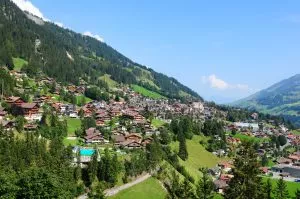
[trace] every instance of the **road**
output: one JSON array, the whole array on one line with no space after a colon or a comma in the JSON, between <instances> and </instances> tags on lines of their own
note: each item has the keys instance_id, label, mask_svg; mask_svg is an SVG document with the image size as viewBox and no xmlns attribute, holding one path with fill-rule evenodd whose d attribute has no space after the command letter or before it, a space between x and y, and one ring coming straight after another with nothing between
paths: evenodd
<instances>
[{"instance_id":1,"label":"road","mask_svg":"<svg viewBox=\"0 0 300 199\"><path fill-rule=\"evenodd\" d=\"M146 180L152 176L148 173L144 175L139 177L133 181L123 185L109 189L105 190L104 192L106 196L111 196L115 195L121 191L129 188ZM76 198L78 199L88 199L88 197L86 193L82 195L78 197Z\"/></svg>"}]
</instances>

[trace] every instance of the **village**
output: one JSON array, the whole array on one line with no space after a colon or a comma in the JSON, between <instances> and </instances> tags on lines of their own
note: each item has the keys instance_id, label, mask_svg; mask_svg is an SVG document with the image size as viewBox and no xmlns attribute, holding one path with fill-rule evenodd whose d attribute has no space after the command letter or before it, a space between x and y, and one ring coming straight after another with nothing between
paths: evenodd
<instances>
[{"instance_id":1,"label":"village","mask_svg":"<svg viewBox=\"0 0 300 199\"><path fill-rule=\"evenodd\" d=\"M118 148L125 149L144 148L147 143L151 142L151 136L154 134L159 135L159 127L163 124L171 122L171 118L177 115L189 115L196 119L203 120L210 118L217 113L216 109L205 106L203 102L193 102L189 104L180 103L180 101L164 99L157 100L145 97L135 92L129 86L114 90L124 96L126 96L130 99L126 101L122 98L117 100L111 99L108 101L103 101L87 100L90 102L83 102L80 106L61 100L59 95L62 91L71 95L85 98L84 94L88 84L81 79L81 86L70 85L62 86L53 79L48 77L41 77L34 79L29 78L26 74L18 71L9 71L11 75L16 81L16 88L20 94L25 93L31 93L33 89L29 84L23 86L25 81L35 85L37 90L41 93L46 90L54 84L53 92L45 94L31 97L27 102L19 96L9 96L3 99L5 106L0 107L0 122L5 130L12 130L15 125L15 118L19 116L23 117L26 121L24 124L24 131L28 133L33 132L37 129L42 118L45 107L49 108L63 120L71 120L79 122L83 118L93 118L95 121L95 126L84 130L84 136L76 138L75 131L78 130L73 128L74 132L70 132L66 140L82 140L82 147L87 148L92 148L96 145L101 146L112 146ZM105 137L99 129L110 130L110 135ZM145 112L151 113L151 117L145 118ZM84 162L88 162L89 158L83 156ZM159 124L155 126L151 120Z\"/></svg>"},{"instance_id":2,"label":"village","mask_svg":"<svg viewBox=\"0 0 300 199\"><path fill-rule=\"evenodd\" d=\"M82 167L86 167L95 153L100 157L105 147L115 151L120 154L125 154L134 149L142 149L153 140L153 135L159 136L161 128L166 124L170 124L173 118L177 116L190 116L193 120L202 122L213 119L226 120L227 113L203 102L194 102L184 103L179 100L159 99L153 99L144 96L125 86L115 89L109 101L101 100L92 100L85 97L85 91L90 86L82 79L79 86L71 85L64 86L49 77L30 78L24 73L16 71L10 71L11 76L15 77L18 91L21 95L3 97L3 102L0 108L0 123L5 130L15 131L17 117L23 117L25 121L23 127L25 133L33 133L38 129L45 110L50 110L62 120L68 123L68 134L64 139L66 146L70 145L73 147L74 165L78 164ZM226 134L226 147L212 152L215 156L230 158L236 151L242 140L254 140L257 145L257 152L261 159L266 158L267 162L261 169L262 175L274 178L283 178L288 181L299 182L300 174L300 136L293 133L283 125L276 126L272 120L258 122L258 113L252 113L251 120L234 122L225 121L224 130ZM210 168L209 171L213 178L217 193L223 193L232 177L233 161L229 160L219 161L215 168ZM25 93L31 93L33 89L29 84L24 85L25 81L30 81L42 95L32 95L26 100L21 97ZM62 92L67 93L80 99L73 103L68 102L60 97ZM277 147L280 153L274 154L277 142L272 142L272 136L277 138L281 136L285 141ZM90 118L95 122L87 128L82 130L81 121ZM124 97L117 97L117 95L126 96L126 101Z\"/></svg>"}]
</instances>

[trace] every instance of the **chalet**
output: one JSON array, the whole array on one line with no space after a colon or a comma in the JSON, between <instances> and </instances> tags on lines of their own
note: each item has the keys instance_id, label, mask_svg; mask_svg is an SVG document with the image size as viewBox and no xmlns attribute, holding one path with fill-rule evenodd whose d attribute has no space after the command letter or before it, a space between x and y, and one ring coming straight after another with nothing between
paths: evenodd
<instances>
[{"instance_id":1,"label":"chalet","mask_svg":"<svg viewBox=\"0 0 300 199\"><path fill-rule=\"evenodd\" d=\"M39 110L39 106L35 103L21 103L19 106L21 109L24 116L29 116L33 115L38 114Z\"/></svg>"},{"instance_id":2,"label":"chalet","mask_svg":"<svg viewBox=\"0 0 300 199\"><path fill-rule=\"evenodd\" d=\"M19 97L12 96L10 97L9 97L5 100L7 104L12 105L18 106L22 104L23 103L25 102Z\"/></svg>"},{"instance_id":3,"label":"chalet","mask_svg":"<svg viewBox=\"0 0 300 199\"><path fill-rule=\"evenodd\" d=\"M142 139L142 136L138 134L134 133L130 133L132 134L128 134L125 138L127 140L133 140L137 142L141 143Z\"/></svg>"},{"instance_id":4,"label":"chalet","mask_svg":"<svg viewBox=\"0 0 300 199\"><path fill-rule=\"evenodd\" d=\"M125 141L121 143L120 142L120 146L124 147L122 148L132 149L141 148L142 146L142 144L141 143L134 140L127 140Z\"/></svg>"},{"instance_id":5,"label":"chalet","mask_svg":"<svg viewBox=\"0 0 300 199\"><path fill-rule=\"evenodd\" d=\"M1 107L0 108L0 119L3 119L7 114L7 112L3 110L5 109Z\"/></svg>"},{"instance_id":6,"label":"chalet","mask_svg":"<svg viewBox=\"0 0 300 199\"><path fill-rule=\"evenodd\" d=\"M134 116L134 123L141 124L147 123L146 122L146 121L144 117L142 115L138 114Z\"/></svg>"},{"instance_id":7,"label":"chalet","mask_svg":"<svg viewBox=\"0 0 300 199\"><path fill-rule=\"evenodd\" d=\"M105 126L105 121L103 120L98 120L100 119L96 120L96 126Z\"/></svg>"},{"instance_id":8,"label":"chalet","mask_svg":"<svg viewBox=\"0 0 300 199\"><path fill-rule=\"evenodd\" d=\"M121 110L118 108L114 108L116 107L112 108L110 111L110 114L112 117L121 116L122 114Z\"/></svg>"},{"instance_id":9,"label":"chalet","mask_svg":"<svg viewBox=\"0 0 300 199\"><path fill-rule=\"evenodd\" d=\"M149 137L147 138L142 141L142 145L145 146L148 144L150 144L153 140L153 138Z\"/></svg>"},{"instance_id":10,"label":"chalet","mask_svg":"<svg viewBox=\"0 0 300 199\"><path fill-rule=\"evenodd\" d=\"M88 144L95 143L107 143L108 141L104 139L104 138L100 132L100 131L95 128L90 128L85 131L86 135L84 138L86 143Z\"/></svg>"},{"instance_id":11,"label":"chalet","mask_svg":"<svg viewBox=\"0 0 300 199\"><path fill-rule=\"evenodd\" d=\"M0 125L6 130L11 130L13 127L14 126L12 121L4 120L0 120Z\"/></svg>"},{"instance_id":12,"label":"chalet","mask_svg":"<svg viewBox=\"0 0 300 199\"><path fill-rule=\"evenodd\" d=\"M35 103L36 103L41 106L45 103L47 103L51 101L51 97L49 96L42 96L37 98L36 98L32 101Z\"/></svg>"},{"instance_id":13,"label":"chalet","mask_svg":"<svg viewBox=\"0 0 300 199\"><path fill-rule=\"evenodd\" d=\"M92 115L92 111L88 108L87 107L83 107L82 109L84 113L84 117L91 117Z\"/></svg>"},{"instance_id":14,"label":"chalet","mask_svg":"<svg viewBox=\"0 0 300 199\"><path fill-rule=\"evenodd\" d=\"M121 143L125 142L125 140L126 140L124 135L112 135L112 138L114 141L115 146L121 146Z\"/></svg>"}]
</instances>

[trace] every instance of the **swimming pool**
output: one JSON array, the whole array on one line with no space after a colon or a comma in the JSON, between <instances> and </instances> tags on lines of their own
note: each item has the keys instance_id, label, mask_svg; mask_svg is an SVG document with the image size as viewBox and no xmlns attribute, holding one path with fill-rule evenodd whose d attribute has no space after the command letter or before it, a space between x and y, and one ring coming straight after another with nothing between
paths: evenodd
<instances>
[{"instance_id":1,"label":"swimming pool","mask_svg":"<svg viewBox=\"0 0 300 199\"><path fill-rule=\"evenodd\" d=\"M91 156L95 153L95 149L80 149L80 155L83 156Z\"/></svg>"}]
</instances>

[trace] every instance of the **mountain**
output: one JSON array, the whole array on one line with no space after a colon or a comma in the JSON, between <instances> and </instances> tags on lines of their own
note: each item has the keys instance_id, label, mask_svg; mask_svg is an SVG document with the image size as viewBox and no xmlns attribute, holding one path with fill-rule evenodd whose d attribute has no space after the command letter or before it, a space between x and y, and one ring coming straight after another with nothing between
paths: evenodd
<instances>
[{"instance_id":1,"label":"mountain","mask_svg":"<svg viewBox=\"0 0 300 199\"><path fill-rule=\"evenodd\" d=\"M290 120L294 122L295 124L300 125L300 74L297 75L281 81L275 84L268 88L254 94L246 98L233 103L232 105L240 107L245 108L261 111L261 112L276 115L281 115L285 118Z\"/></svg>"},{"instance_id":2,"label":"mountain","mask_svg":"<svg viewBox=\"0 0 300 199\"><path fill-rule=\"evenodd\" d=\"M172 98L187 98L202 99L197 93L182 84L173 78L157 72L147 67L134 62L117 51L110 46L91 37L82 35L71 30L62 28L50 22L46 22L39 18L20 10L14 3L9 0L0 0L0 41L2 45L0 45L0 64L5 65L13 70L15 64L14 60L21 60L25 63L29 63L22 69L31 75L36 75L42 72L50 77L54 77L58 82L67 83L79 84L80 77L92 84L96 85L101 77L109 77L119 84L138 85L167 97Z\"/></svg>"}]
</instances>

